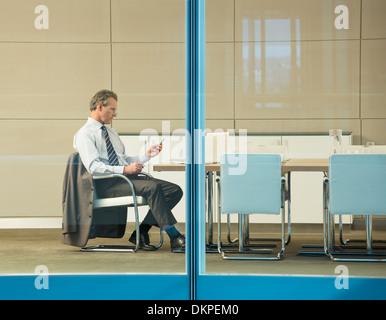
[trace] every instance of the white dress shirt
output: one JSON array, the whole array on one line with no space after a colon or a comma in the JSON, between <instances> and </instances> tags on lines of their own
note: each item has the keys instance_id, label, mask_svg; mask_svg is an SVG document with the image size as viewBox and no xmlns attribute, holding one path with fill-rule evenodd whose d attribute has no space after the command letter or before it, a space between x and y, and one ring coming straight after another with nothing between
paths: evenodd
<instances>
[{"instance_id":1,"label":"white dress shirt","mask_svg":"<svg viewBox=\"0 0 386 320\"><path fill-rule=\"evenodd\" d=\"M105 140L103 130L101 129L102 125L101 123L89 117L87 122L75 135L73 145L75 149L80 155L83 164L89 173L93 175L103 175L117 173L123 174L124 166L136 161L144 163L150 159L145 154L137 156L127 156L125 152L125 147L118 134L115 130L107 126L106 127L111 142L117 155L119 162L119 166L111 166L109 163Z\"/></svg>"}]
</instances>

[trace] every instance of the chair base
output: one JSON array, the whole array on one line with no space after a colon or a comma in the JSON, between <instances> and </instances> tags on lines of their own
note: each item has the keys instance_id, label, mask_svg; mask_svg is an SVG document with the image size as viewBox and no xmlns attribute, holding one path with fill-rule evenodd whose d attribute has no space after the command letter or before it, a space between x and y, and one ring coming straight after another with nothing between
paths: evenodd
<instances>
[{"instance_id":1,"label":"chair base","mask_svg":"<svg viewBox=\"0 0 386 320\"><path fill-rule=\"evenodd\" d=\"M358 252L354 253L346 252L329 252L328 255L332 261L339 262L386 262L386 253L374 253ZM336 257L339 255L346 256L356 256L359 258L340 258Z\"/></svg>"},{"instance_id":2,"label":"chair base","mask_svg":"<svg viewBox=\"0 0 386 320\"><path fill-rule=\"evenodd\" d=\"M324 256L327 254L326 251L325 247L322 245L313 245L303 244L301 247L304 249L321 249L319 250L304 251L300 250L298 252L299 255L321 256L320 255Z\"/></svg>"},{"instance_id":3,"label":"chair base","mask_svg":"<svg viewBox=\"0 0 386 320\"><path fill-rule=\"evenodd\" d=\"M173 254L174 253L185 253L185 250L179 250L175 249L177 250L171 250Z\"/></svg>"},{"instance_id":4,"label":"chair base","mask_svg":"<svg viewBox=\"0 0 386 320\"><path fill-rule=\"evenodd\" d=\"M245 227L248 221L247 215L243 214L239 214L239 229L238 250L223 250L221 241L220 237L221 233L221 213L219 213L218 218L218 251L221 255L222 259L227 260L281 260L282 256L284 253L286 244L285 235L285 216L284 207L283 205L281 210L282 230L281 239L282 244L281 249L276 256L273 250L267 248L277 248L276 244L249 244L249 234L246 240L245 237ZM242 254L245 256L232 256L232 254ZM276 240L274 239L258 239L258 241L263 240ZM235 244L232 244L228 246L235 246ZM244 243L247 239L248 244ZM264 256L267 254L271 256Z\"/></svg>"},{"instance_id":5,"label":"chair base","mask_svg":"<svg viewBox=\"0 0 386 320\"><path fill-rule=\"evenodd\" d=\"M80 250L84 252L129 252L134 253L137 251L137 247L135 246L114 245L113 245L95 245L97 246L82 247Z\"/></svg>"},{"instance_id":6,"label":"chair base","mask_svg":"<svg viewBox=\"0 0 386 320\"><path fill-rule=\"evenodd\" d=\"M376 242L381 243L385 242L381 240L373 240L372 233L372 216L367 214L366 219L366 240L355 240L343 239L342 225L341 220L341 216L339 216L339 236L341 244L340 246L334 246L328 250L328 255L332 261L345 262L386 262L386 257L385 246L373 246L372 244ZM334 239L334 229L329 226L329 233L330 231L329 239ZM362 242L367 244L365 245L352 245L348 243L360 243ZM334 222L333 216L329 224L333 226ZM354 251L361 249L366 251ZM384 250L379 252L375 250ZM346 256L343 258L337 256L339 256ZM346 258L349 256L354 258ZM331 247L331 244L328 246ZM335 249L338 248L338 251Z\"/></svg>"},{"instance_id":7,"label":"chair base","mask_svg":"<svg viewBox=\"0 0 386 320\"><path fill-rule=\"evenodd\" d=\"M284 252L282 251L275 256L273 255L272 257L273 251L268 249L263 250L237 251L220 251L222 259L227 260L281 260L281 258ZM242 254L247 256L229 256L229 254ZM267 257L261 256L255 256L251 257L250 255L266 255L264 254L267 254L271 255Z\"/></svg>"}]
</instances>

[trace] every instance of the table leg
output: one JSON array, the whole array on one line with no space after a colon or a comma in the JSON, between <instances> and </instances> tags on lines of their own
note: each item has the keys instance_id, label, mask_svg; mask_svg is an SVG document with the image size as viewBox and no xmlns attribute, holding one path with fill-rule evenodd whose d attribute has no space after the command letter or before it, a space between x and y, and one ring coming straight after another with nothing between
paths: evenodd
<instances>
[{"instance_id":1,"label":"table leg","mask_svg":"<svg viewBox=\"0 0 386 320\"><path fill-rule=\"evenodd\" d=\"M206 187L207 193L207 206L208 226L208 244L209 246L213 244L213 172L209 171L207 173L207 189Z\"/></svg>"},{"instance_id":2,"label":"table leg","mask_svg":"<svg viewBox=\"0 0 386 320\"><path fill-rule=\"evenodd\" d=\"M303 248L313 249L311 248L319 249L323 249L316 251L300 251L297 253L304 255L327 255L329 249L330 251L330 246L334 247L334 232L333 234L334 226L334 222L333 217L331 223L331 217L328 213L328 183L327 174L325 171L323 181L323 245L302 245L302 249Z\"/></svg>"},{"instance_id":3,"label":"table leg","mask_svg":"<svg viewBox=\"0 0 386 320\"><path fill-rule=\"evenodd\" d=\"M287 190L288 194L287 205L288 225L288 237L286 241L286 245L290 245L289 244L291 240L291 172L288 172L287 177Z\"/></svg>"},{"instance_id":4,"label":"table leg","mask_svg":"<svg viewBox=\"0 0 386 320\"><path fill-rule=\"evenodd\" d=\"M217 244L213 244L213 227L214 209L215 189L215 173L212 171L207 171L206 175L207 175L206 197L207 203L207 208L208 230L208 236L206 248L206 253L217 253L218 251L216 250Z\"/></svg>"},{"instance_id":5,"label":"table leg","mask_svg":"<svg viewBox=\"0 0 386 320\"><path fill-rule=\"evenodd\" d=\"M372 215L367 215L366 218L366 244L367 252L370 253L372 252Z\"/></svg>"}]
</instances>

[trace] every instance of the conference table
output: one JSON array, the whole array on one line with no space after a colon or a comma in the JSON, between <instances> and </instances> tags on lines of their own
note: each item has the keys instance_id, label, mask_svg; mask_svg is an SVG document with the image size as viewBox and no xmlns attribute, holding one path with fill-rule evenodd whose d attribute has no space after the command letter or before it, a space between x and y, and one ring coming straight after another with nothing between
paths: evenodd
<instances>
[{"instance_id":1,"label":"conference table","mask_svg":"<svg viewBox=\"0 0 386 320\"><path fill-rule=\"evenodd\" d=\"M290 159L282 161L282 170L283 174L295 171L312 172L328 172L329 162L328 158L318 159L305 159L302 158L298 159ZM185 163L166 163L154 164L153 169L155 171L185 171ZM206 163L205 166L205 170L208 172L220 172L220 163Z\"/></svg>"},{"instance_id":2,"label":"conference table","mask_svg":"<svg viewBox=\"0 0 386 320\"><path fill-rule=\"evenodd\" d=\"M292 159L283 160L282 165L282 174L287 176L288 190L288 237L285 243L289 244L291 237L290 217L291 197L291 172L322 172L327 175L329 167L329 158L294 158ZM208 241L207 245L212 246L213 242L213 195L215 187L215 182L219 180L214 177L220 176L221 167L220 163L205 163L205 169L207 176L207 191L206 198L208 205L207 209L208 225ZM159 164L153 164L153 171L185 171L185 163L161 163ZM324 237L324 244L316 247L323 249L320 251L313 251L308 253L315 254L324 254L327 248L326 237ZM323 218L323 224L327 223L325 215ZM229 237L229 228L228 231L228 241L231 241ZM302 254L307 254L307 251L303 251ZM332 247L333 245L333 239L331 239Z\"/></svg>"}]
</instances>

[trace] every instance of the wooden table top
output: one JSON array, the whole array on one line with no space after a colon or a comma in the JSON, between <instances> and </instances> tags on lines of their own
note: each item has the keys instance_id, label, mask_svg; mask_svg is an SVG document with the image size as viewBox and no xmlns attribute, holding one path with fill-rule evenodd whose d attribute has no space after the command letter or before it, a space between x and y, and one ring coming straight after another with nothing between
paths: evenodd
<instances>
[{"instance_id":1,"label":"wooden table top","mask_svg":"<svg viewBox=\"0 0 386 320\"><path fill-rule=\"evenodd\" d=\"M284 173L296 171L309 172L319 172L317 171L324 172L328 172L329 164L329 160L330 159L327 158L323 159L290 159L283 164L282 167Z\"/></svg>"},{"instance_id":2,"label":"wooden table top","mask_svg":"<svg viewBox=\"0 0 386 320\"><path fill-rule=\"evenodd\" d=\"M325 158L326 159L290 159L286 161L282 164L283 173L294 172L292 171L315 172L327 172L329 165L329 159ZM155 171L185 171L185 164L181 163L162 163L160 164L154 164L153 169ZM220 171L220 166L219 162L214 164L205 164L206 171Z\"/></svg>"}]
</instances>

